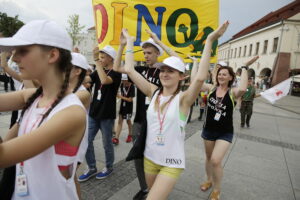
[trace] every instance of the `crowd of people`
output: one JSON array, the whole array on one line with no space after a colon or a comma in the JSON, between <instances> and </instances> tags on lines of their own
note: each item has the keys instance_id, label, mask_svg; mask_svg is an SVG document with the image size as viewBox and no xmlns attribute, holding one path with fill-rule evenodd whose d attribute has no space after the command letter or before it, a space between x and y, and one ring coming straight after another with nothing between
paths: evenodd
<instances>
[{"instance_id":1,"label":"crowd of people","mask_svg":"<svg viewBox=\"0 0 300 200\"><path fill-rule=\"evenodd\" d=\"M94 70L88 63L85 57L79 52L72 52L72 41L65 30L52 21L36 20L26 24L11 38L0 38L1 66L7 75L14 79L16 92L0 93L0 111L13 111L11 126L0 147L0 167L5 169L0 185L0 199L26 199L30 200L51 199L81 199L79 182L84 182L91 178L104 179L113 173L115 156L114 145L118 145L124 119L129 127L126 142L136 142L141 134L143 125L147 123L145 147L142 158L134 160L137 175L140 187L138 192L133 196L134 200L155 200L166 199L172 190L185 167L184 141L185 131L192 105L199 99L200 111L199 120L204 120L201 136L204 142L206 157L205 165L207 180L199 185L204 192L212 188L211 200L220 200L222 175L223 177L222 161L228 150L233 138L233 113L237 102L241 101L241 127L249 126L255 89L248 80L247 70L250 65L258 59L258 56L246 62L242 69L239 84L234 87L235 75L231 67L219 63L210 73L209 71L212 43L224 34L229 24L225 22L207 37L200 62L192 56L193 65L186 90L182 90L182 86L187 77L185 64L183 60L176 52L166 45L151 30L146 30L149 39L141 43L146 66L135 66L133 45L135 38L129 34L128 29L123 29L120 36L120 45L117 51L108 45L101 49L95 48L93 52L96 65ZM105 155L105 168L97 170L94 146L94 140L100 129ZM76 178L76 170L86 159L87 170ZM135 116L132 125L133 99L136 98ZM165 52L168 56L161 64L158 60ZM117 110L117 99L120 99L120 108ZM122 65L122 54L125 54L125 61ZM118 115L116 127L114 131L115 120Z\"/></svg>"}]
</instances>

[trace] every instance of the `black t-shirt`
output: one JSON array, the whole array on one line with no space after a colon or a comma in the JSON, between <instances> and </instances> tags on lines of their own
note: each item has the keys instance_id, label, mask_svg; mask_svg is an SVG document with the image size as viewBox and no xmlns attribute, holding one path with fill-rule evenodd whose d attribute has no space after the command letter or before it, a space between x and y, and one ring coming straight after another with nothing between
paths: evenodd
<instances>
[{"instance_id":1,"label":"black t-shirt","mask_svg":"<svg viewBox=\"0 0 300 200\"><path fill-rule=\"evenodd\" d=\"M90 76L92 80L92 83L95 84L92 103L91 103L89 115L95 119L115 119L116 117L116 97L117 93L121 80L121 74L112 70L105 70L105 72L113 81L113 83L108 85L102 85L99 78L97 71L94 71ZM99 92L99 91L101 91L101 96Z\"/></svg>"},{"instance_id":2,"label":"black t-shirt","mask_svg":"<svg viewBox=\"0 0 300 200\"><path fill-rule=\"evenodd\" d=\"M122 99L121 101L120 108L120 113L121 115L132 114L133 108L133 102L129 102ZM132 84L128 87L127 87L122 84L121 84L120 89L121 91L121 95L128 98L132 97L132 99L135 95L135 88L133 84Z\"/></svg>"},{"instance_id":3,"label":"black t-shirt","mask_svg":"<svg viewBox=\"0 0 300 200\"><path fill-rule=\"evenodd\" d=\"M208 97L207 102L207 114L206 121L204 125L204 128L208 130L215 131L223 133L233 133L233 112L234 106L229 94L230 90L228 90L223 99L220 99L216 98L216 89L215 91L211 93ZM216 114L219 113L221 114ZM219 120L214 120L217 119Z\"/></svg>"},{"instance_id":4,"label":"black t-shirt","mask_svg":"<svg viewBox=\"0 0 300 200\"><path fill-rule=\"evenodd\" d=\"M137 93L136 108L136 112L135 116L134 121L135 122L141 123L146 120L146 111L148 107L149 106L145 104L146 98L144 94L137 88ZM159 78L160 69L156 68L142 67L136 67L135 70L139 73L146 79L150 82L158 86L159 87L161 87L161 84Z\"/></svg>"}]
</instances>

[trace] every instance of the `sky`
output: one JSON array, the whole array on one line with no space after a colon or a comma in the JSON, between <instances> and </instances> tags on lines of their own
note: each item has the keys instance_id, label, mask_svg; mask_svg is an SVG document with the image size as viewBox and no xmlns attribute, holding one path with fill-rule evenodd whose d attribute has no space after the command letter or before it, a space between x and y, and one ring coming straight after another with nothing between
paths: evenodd
<instances>
[{"instance_id":1,"label":"sky","mask_svg":"<svg viewBox=\"0 0 300 200\"><path fill-rule=\"evenodd\" d=\"M85 25L86 29L94 26L94 21L92 7L92 0L16 0L0 0L0 12L6 13L10 16L19 15L19 19L26 23L35 19L51 19L66 27L69 15L79 14L79 20L81 25ZM220 15L219 19L220 23L229 20L230 24L229 28L220 40L220 43L229 40L232 36L253 23L267 14L280 8L294 0L224 0L220 0Z\"/></svg>"}]
</instances>

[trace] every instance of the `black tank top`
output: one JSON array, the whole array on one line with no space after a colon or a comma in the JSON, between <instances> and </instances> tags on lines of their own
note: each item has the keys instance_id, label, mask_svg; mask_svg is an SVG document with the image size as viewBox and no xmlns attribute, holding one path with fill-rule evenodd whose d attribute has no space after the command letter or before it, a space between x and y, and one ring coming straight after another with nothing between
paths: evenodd
<instances>
[{"instance_id":1,"label":"black tank top","mask_svg":"<svg viewBox=\"0 0 300 200\"><path fill-rule=\"evenodd\" d=\"M216 88L208 97L207 101L207 105L206 120L204 124L204 129L214 131L225 133L229 132L233 133L233 108L234 108L232 100L230 96L230 90L227 91L223 98L216 98ZM216 113L221 113L219 114Z\"/></svg>"}]
</instances>

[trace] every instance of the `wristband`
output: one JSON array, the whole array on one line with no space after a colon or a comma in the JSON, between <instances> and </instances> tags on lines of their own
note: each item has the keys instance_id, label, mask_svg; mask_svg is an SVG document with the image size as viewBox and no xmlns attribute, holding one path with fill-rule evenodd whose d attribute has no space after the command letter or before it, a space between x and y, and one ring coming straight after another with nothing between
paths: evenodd
<instances>
[{"instance_id":1,"label":"wristband","mask_svg":"<svg viewBox=\"0 0 300 200\"><path fill-rule=\"evenodd\" d=\"M125 53L134 53L134 51L130 49L128 50L126 50Z\"/></svg>"},{"instance_id":2,"label":"wristband","mask_svg":"<svg viewBox=\"0 0 300 200\"><path fill-rule=\"evenodd\" d=\"M242 66L241 69L243 69L243 68L247 70L250 68L247 66Z\"/></svg>"}]
</instances>

